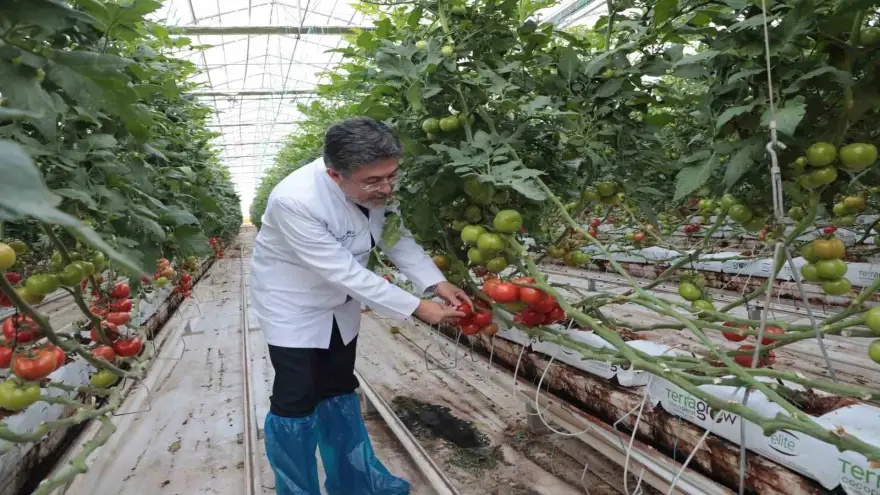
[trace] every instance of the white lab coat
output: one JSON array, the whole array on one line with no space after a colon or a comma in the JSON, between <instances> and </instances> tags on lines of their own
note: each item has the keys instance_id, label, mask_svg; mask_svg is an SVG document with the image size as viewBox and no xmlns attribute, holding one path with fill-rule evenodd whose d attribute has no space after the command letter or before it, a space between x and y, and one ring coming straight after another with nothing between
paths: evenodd
<instances>
[{"instance_id":1,"label":"white lab coat","mask_svg":"<svg viewBox=\"0 0 880 495\"><path fill-rule=\"evenodd\" d=\"M389 251L381 240L386 208L371 209L369 220L357 206L346 198L340 188L328 175L321 158L291 173L271 192L252 256L250 280L252 300L251 305L268 343L275 346L299 348L328 348L331 339L332 319L336 318L344 344L348 344L359 332L361 303L399 321L408 320L419 304L419 299L366 269L371 244L370 231L375 242L413 283L417 293L444 280L444 276L406 230L402 229L403 238ZM349 294L353 299L346 303Z\"/></svg>"}]
</instances>

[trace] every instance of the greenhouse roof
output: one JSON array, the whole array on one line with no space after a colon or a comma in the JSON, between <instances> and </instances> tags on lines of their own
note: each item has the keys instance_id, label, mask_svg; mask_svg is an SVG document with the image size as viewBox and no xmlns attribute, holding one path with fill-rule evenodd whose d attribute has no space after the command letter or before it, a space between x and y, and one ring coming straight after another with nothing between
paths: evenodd
<instances>
[{"instance_id":1,"label":"greenhouse roof","mask_svg":"<svg viewBox=\"0 0 880 495\"><path fill-rule=\"evenodd\" d=\"M287 135L291 133L300 117L296 104L311 101L324 72L340 62L341 54L327 52L344 45L343 32L352 27L372 28L372 21L354 8L352 0L166 0L156 17L163 25L179 27L197 45L210 45L209 48L182 52L180 56L195 63L201 70L193 79L205 85L196 95L216 111L211 126L222 135L215 141L221 151L221 159L231 172L245 212L249 211L255 190L265 170L271 166ZM605 2L600 0L568 0L547 9L543 18L562 25L581 24L585 18L594 19L604 13Z\"/></svg>"}]
</instances>

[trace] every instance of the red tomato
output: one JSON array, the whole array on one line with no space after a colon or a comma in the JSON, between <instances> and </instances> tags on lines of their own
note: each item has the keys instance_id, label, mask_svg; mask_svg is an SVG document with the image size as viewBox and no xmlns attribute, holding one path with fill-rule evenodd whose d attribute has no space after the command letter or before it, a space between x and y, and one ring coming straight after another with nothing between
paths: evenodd
<instances>
[{"instance_id":1,"label":"red tomato","mask_svg":"<svg viewBox=\"0 0 880 495\"><path fill-rule=\"evenodd\" d=\"M124 299L122 300L113 302L110 306L110 309L117 312L130 312L133 307L133 302L129 299Z\"/></svg>"},{"instance_id":2,"label":"red tomato","mask_svg":"<svg viewBox=\"0 0 880 495\"><path fill-rule=\"evenodd\" d=\"M590 221L590 226L595 229L599 227L602 223L603 222L599 219L594 219Z\"/></svg>"},{"instance_id":3,"label":"red tomato","mask_svg":"<svg viewBox=\"0 0 880 495\"><path fill-rule=\"evenodd\" d=\"M750 354L740 355L734 356L734 360L741 366L746 367L751 367L752 359L752 353L754 350L754 346L750 344L746 344L739 347L738 351L750 352ZM775 354L772 350L759 356L757 367L762 367L771 365L775 363Z\"/></svg>"},{"instance_id":4,"label":"red tomato","mask_svg":"<svg viewBox=\"0 0 880 495\"><path fill-rule=\"evenodd\" d=\"M480 326L473 323L468 323L460 326L461 330L464 335L468 336L477 334L480 330Z\"/></svg>"},{"instance_id":5,"label":"red tomato","mask_svg":"<svg viewBox=\"0 0 880 495\"><path fill-rule=\"evenodd\" d=\"M480 309L491 310L491 305L487 302L481 299L477 298L474 299L474 304L476 308Z\"/></svg>"},{"instance_id":6,"label":"red tomato","mask_svg":"<svg viewBox=\"0 0 880 495\"><path fill-rule=\"evenodd\" d=\"M742 335L733 331L729 332L725 331L726 332L722 332L723 336L729 341L738 342L745 340L748 336L746 335ZM731 322L725 322L723 326L730 327L735 327L735 324ZM748 329L747 325L740 325L739 328L744 329Z\"/></svg>"},{"instance_id":7,"label":"red tomato","mask_svg":"<svg viewBox=\"0 0 880 495\"><path fill-rule=\"evenodd\" d=\"M126 312L111 312L106 315L106 321L115 325L124 325L130 321L130 313Z\"/></svg>"},{"instance_id":8,"label":"red tomato","mask_svg":"<svg viewBox=\"0 0 880 495\"><path fill-rule=\"evenodd\" d=\"M110 297L114 299L126 299L131 295L129 284L120 282L115 285L114 289L110 292Z\"/></svg>"},{"instance_id":9,"label":"red tomato","mask_svg":"<svg viewBox=\"0 0 880 495\"><path fill-rule=\"evenodd\" d=\"M594 228L590 228L592 229L589 229L588 233L591 237L596 238L598 235L598 231Z\"/></svg>"},{"instance_id":10,"label":"red tomato","mask_svg":"<svg viewBox=\"0 0 880 495\"><path fill-rule=\"evenodd\" d=\"M482 292L491 298L495 287L502 282L498 278L494 277L493 278L487 279L484 283L482 287Z\"/></svg>"},{"instance_id":11,"label":"red tomato","mask_svg":"<svg viewBox=\"0 0 880 495\"><path fill-rule=\"evenodd\" d=\"M823 230L824 234L828 235L832 234L837 231L836 227L832 226L826 226Z\"/></svg>"},{"instance_id":12,"label":"red tomato","mask_svg":"<svg viewBox=\"0 0 880 495\"><path fill-rule=\"evenodd\" d=\"M498 332L499 328L497 324L492 323L492 324L487 325L482 327L479 331L483 334L488 335L494 335Z\"/></svg>"},{"instance_id":13,"label":"red tomato","mask_svg":"<svg viewBox=\"0 0 880 495\"><path fill-rule=\"evenodd\" d=\"M777 340L771 335L774 334L780 335L785 333L785 331L779 328L773 327L766 327L764 331L764 336L762 337L761 344L764 345L768 345L772 344Z\"/></svg>"},{"instance_id":14,"label":"red tomato","mask_svg":"<svg viewBox=\"0 0 880 495\"><path fill-rule=\"evenodd\" d=\"M545 294L540 290L528 287L520 287L519 292L519 297L521 301L527 304L531 305L535 304L539 302L543 299Z\"/></svg>"},{"instance_id":15,"label":"red tomato","mask_svg":"<svg viewBox=\"0 0 880 495\"><path fill-rule=\"evenodd\" d=\"M103 330L105 335L110 341L114 341L118 339L120 335L116 325L113 324L106 321L102 321L101 326ZM91 340L94 342L98 342L98 336L95 330L93 328L91 331Z\"/></svg>"},{"instance_id":16,"label":"red tomato","mask_svg":"<svg viewBox=\"0 0 880 495\"><path fill-rule=\"evenodd\" d=\"M383 276L384 279L389 282L391 281L391 279L390 275L387 275L387 274Z\"/></svg>"},{"instance_id":17,"label":"red tomato","mask_svg":"<svg viewBox=\"0 0 880 495\"><path fill-rule=\"evenodd\" d=\"M466 303L463 303L456 307L456 310L459 312L464 313L465 317L469 316L473 313L473 309L470 305Z\"/></svg>"},{"instance_id":18,"label":"red tomato","mask_svg":"<svg viewBox=\"0 0 880 495\"><path fill-rule=\"evenodd\" d=\"M644 240L645 236L646 236L644 232L638 232L634 234L633 239L635 241L640 241Z\"/></svg>"},{"instance_id":19,"label":"red tomato","mask_svg":"<svg viewBox=\"0 0 880 495\"><path fill-rule=\"evenodd\" d=\"M474 313L472 319L473 323L479 326L485 326L491 324L493 317L492 312L488 311L478 311Z\"/></svg>"},{"instance_id":20,"label":"red tomato","mask_svg":"<svg viewBox=\"0 0 880 495\"><path fill-rule=\"evenodd\" d=\"M614 224L618 221L617 220L616 217L608 217L607 220L609 223Z\"/></svg>"},{"instance_id":21,"label":"red tomato","mask_svg":"<svg viewBox=\"0 0 880 495\"><path fill-rule=\"evenodd\" d=\"M39 325L26 315L16 315L7 319L3 322L2 329L3 335L6 340L11 342L16 341L19 343L27 343L36 340L39 334Z\"/></svg>"},{"instance_id":22,"label":"red tomato","mask_svg":"<svg viewBox=\"0 0 880 495\"><path fill-rule=\"evenodd\" d=\"M65 364L66 358L66 354L63 349L54 345L50 344L46 344L42 349L53 352L56 356L56 370L61 368Z\"/></svg>"},{"instance_id":23,"label":"red tomato","mask_svg":"<svg viewBox=\"0 0 880 495\"><path fill-rule=\"evenodd\" d=\"M557 323L566 320L566 313L561 307L557 306L552 309L553 310L548 313L546 318L548 321L548 323Z\"/></svg>"},{"instance_id":24,"label":"red tomato","mask_svg":"<svg viewBox=\"0 0 880 495\"><path fill-rule=\"evenodd\" d=\"M518 300L519 292L520 287L508 282L500 282L494 287L490 296L494 301L502 303L514 302Z\"/></svg>"},{"instance_id":25,"label":"red tomato","mask_svg":"<svg viewBox=\"0 0 880 495\"><path fill-rule=\"evenodd\" d=\"M55 352L44 349L37 349L22 353L18 353L13 356L12 363L13 372L19 377L25 380L35 381L43 379L54 371L57 366L57 356Z\"/></svg>"},{"instance_id":26,"label":"red tomato","mask_svg":"<svg viewBox=\"0 0 880 495\"><path fill-rule=\"evenodd\" d=\"M148 276L142 276L140 280L141 284L142 284L146 285L150 283L150 280Z\"/></svg>"},{"instance_id":27,"label":"red tomato","mask_svg":"<svg viewBox=\"0 0 880 495\"><path fill-rule=\"evenodd\" d=\"M558 306L554 298L548 294L544 294L541 300L531 306L531 308L540 313L546 314L551 312Z\"/></svg>"},{"instance_id":28,"label":"red tomato","mask_svg":"<svg viewBox=\"0 0 880 495\"><path fill-rule=\"evenodd\" d=\"M119 340L114 343L113 348L117 355L124 357L136 356L140 353L143 347L143 344L140 338L134 337L136 338Z\"/></svg>"},{"instance_id":29,"label":"red tomato","mask_svg":"<svg viewBox=\"0 0 880 495\"><path fill-rule=\"evenodd\" d=\"M535 284L536 282L534 278L532 277L520 277L510 280L514 283L523 284Z\"/></svg>"},{"instance_id":30,"label":"red tomato","mask_svg":"<svg viewBox=\"0 0 880 495\"><path fill-rule=\"evenodd\" d=\"M533 327L537 325L543 324L545 317L546 316L530 309L528 309L517 315L514 319L515 321L519 322L528 327Z\"/></svg>"},{"instance_id":31,"label":"red tomato","mask_svg":"<svg viewBox=\"0 0 880 495\"><path fill-rule=\"evenodd\" d=\"M8 368L11 362L12 357L13 353L13 347L5 345L0 345L0 369L4 369Z\"/></svg>"},{"instance_id":32,"label":"red tomato","mask_svg":"<svg viewBox=\"0 0 880 495\"><path fill-rule=\"evenodd\" d=\"M100 359L104 359L105 361L112 362L116 359L116 354L112 347L104 345L99 345L99 346L91 350L92 355Z\"/></svg>"},{"instance_id":33,"label":"red tomato","mask_svg":"<svg viewBox=\"0 0 880 495\"><path fill-rule=\"evenodd\" d=\"M488 271L486 267L482 266L478 266L473 269L474 273L476 277L481 277L485 276Z\"/></svg>"},{"instance_id":34,"label":"red tomato","mask_svg":"<svg viewBox=\"0 0 880 495\"><path fill-rule=\"evenodd\" d=\"M13 285L17 284L21 281L22 277L19 273L15 272L7 272L6 274L5 272L5 277L9 283Z\"/></svg>"},{"instance_id":35,"label":"red tomato","mask_svg":"<svg viewBox=\"0 0 880 495\"><path fill-rule=\"evenodd\" d=\"M191 275L187 273L186 273L181 276L181 278L182 282L186 283L190 283L192 279Z\"/></svg>"},{"instance_id":36,"label":"red tomato","mask_svg":"<svg viewBox=\"0 0 880 495\"><path fill-rule=\"evenodd\" d=\"M0 307L9 307L13 306L11 301L5 293L0 293Z\"/></svg>"},{"instance_id":37,"label":"red tomato","mask_svg":"<svg viewBox=\"0 0 880 495\"><path fill-rule=\"evenodd\" d=\"M95 307L94 306L90 308L90 312L93 314L102 318L105 317L108 312L109 311L105 308L101 308Z\"/></svg>"}]
</instances>

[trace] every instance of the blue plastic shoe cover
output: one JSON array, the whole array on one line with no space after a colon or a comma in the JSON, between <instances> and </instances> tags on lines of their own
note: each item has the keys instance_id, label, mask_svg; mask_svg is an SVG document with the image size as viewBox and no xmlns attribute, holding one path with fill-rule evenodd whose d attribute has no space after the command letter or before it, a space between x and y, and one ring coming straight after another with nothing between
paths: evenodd
<instances>
[{"instance_id":1,"label":"blue plastic shoe cover","mask_svg":"<svg viewBox=\"0 0 880 495\"><path fill-rule=\"evenodd\" d=\"M356 392L320 401L317 407L320 453L326 475L325 488L329 495L408 495L411 489L408 482L391 474L375 455L364 423Z\"/></svg>"},{"instance_id":2,"label":"blue plastic shoe cover","mask_svg":"<svg viewBox=\"0 0 880 495\"><path fill-rule=\"evenodd\" d=\"M317 414L313 412L310 416L299 418L286 418L275 415L270 412L266 418L264 426L264 438L268 459L274 471L276 480L276 494L281 495L321 495L317 467L316 448L318 439L317 430Z\"/></svg>"}]
</instances>

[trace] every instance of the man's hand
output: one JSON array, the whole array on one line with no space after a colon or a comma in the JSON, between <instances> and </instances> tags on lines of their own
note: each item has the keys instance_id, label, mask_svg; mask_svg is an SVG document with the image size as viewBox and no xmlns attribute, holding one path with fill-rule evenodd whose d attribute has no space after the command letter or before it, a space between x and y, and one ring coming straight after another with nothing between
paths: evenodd
<instances>
[{"instance_id":1,"label":"man's hand","mask_svg":"<svg viewBox=\"0 0 880 495\"><path fill-rule=\"evenodd\" d=\"M434 289L434 294L442 298L455 308L463 304L467 304L473 308L473 303L464 291L446 280L437 284Z\"/></svg>"},{"instance_id":2,"label":"man's hand","mask_svg":"<svg viewBox=\"0 0 880 495\"><path fill-rule=\"evenodd\" d=\"M456 306L450 306L442 305L436 302L428 300L421 300L413 315L425 322L429 324L451 323L465 316L465 314L456 310Z\"/></svg>"}]
</instances>

